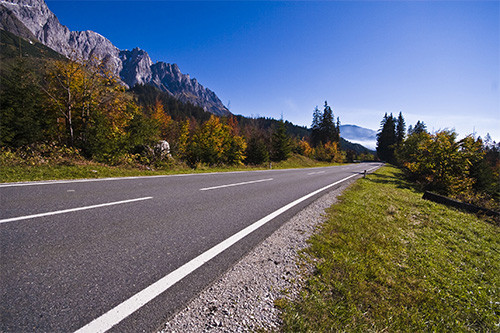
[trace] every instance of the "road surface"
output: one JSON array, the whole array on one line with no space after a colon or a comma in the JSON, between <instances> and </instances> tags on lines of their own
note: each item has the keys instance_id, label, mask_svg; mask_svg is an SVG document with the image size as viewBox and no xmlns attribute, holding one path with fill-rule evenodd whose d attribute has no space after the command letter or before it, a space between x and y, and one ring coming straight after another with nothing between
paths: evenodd
<instances>
[{"instance_id":1,"label":"road surface","mask_svg":"<svg viewBox=\"0 0 500 333\"><path fill-rule=\"evenodd\" d=\"M252 248L268 236L283 223L318 197L347 179L358 177L365 170L372 170L381 164L363 163L320 168L142 177L7 184L0 184L1 302L1 332L33 331L44 332L151 331L155 329L225 271Z\"/></svg>"}]
</instances>

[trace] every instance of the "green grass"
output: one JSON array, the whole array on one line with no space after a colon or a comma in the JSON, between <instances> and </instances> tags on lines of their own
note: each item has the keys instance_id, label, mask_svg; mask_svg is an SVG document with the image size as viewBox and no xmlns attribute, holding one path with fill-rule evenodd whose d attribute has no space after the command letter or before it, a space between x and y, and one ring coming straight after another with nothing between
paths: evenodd
<instances>
[{"instance_id":1,"label":"green grass","mask_svg":"<svg viewBox=\"0 0 500 333\"><path fill-rule=\"evenodd\" d=\"M316 264L314 272L309 278L298 300L279 305L284 309L284 332L327 332L331 331L366 332L427 332L431 331L450 332L500 332L500 240L498 227L475 216L421 199L422 194L403 181L400 171L391 167L384 167L375 173L359 180L343 194L339 203L328 210L328 219L319 234L312 237L306 257Z\"/></svg>"},{"instance_id":2,"label":"green grass","mask_svg":"<svg viewBox=\"0 0 500 333\"><path fill-rule=\"evenodd\" d=\"M143 167L142 168L129 166L109 166L102 164L85 161L72 162L68 163L48 163L44 164L36 163L33 165L14 163L0 163L0 182L11 182L66 179L97 178L137 176L162 175L188 173L221 172L238 171L261 170L268 169L270 165L254 166L228 166L210 167L205 165L201 165L194 169L188 167L184 164L178 163L172 163L154 170L148 170ZM295 155L288 159L288 160L272 164L273 169L299 168L306 167L317 167L335 165L331 163L319 162L300 155Z\"/></svg>"}]
</instances>

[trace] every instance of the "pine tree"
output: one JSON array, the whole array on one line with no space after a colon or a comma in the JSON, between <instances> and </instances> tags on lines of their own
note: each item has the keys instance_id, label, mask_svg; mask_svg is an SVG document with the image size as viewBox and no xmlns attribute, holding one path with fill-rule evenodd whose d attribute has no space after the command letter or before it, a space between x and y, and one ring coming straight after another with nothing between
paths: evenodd
<instances>
[{"instance_id":1,"label":"pine tree","mask_svg":"<svg viewBox=\"0 0 500 333\"><path fill-rule=\"evenodd\" d=\"M398 145L401 145L403 142L405 138L406 128L405 121L403 117L402 112L400 112L397 120L396 129L396 140Z\"/></svg>"},{"instance_id":2,"label":"pine tree","mask_svg":"<svg viewBox=\"0 0 500 333\"><path fill-rule=\"evenodd\" d=\"M314 147L318 145L321 141L320 127L321 125L322 114L318 107L316 106L313 112L313 119L311 129L311 142L313 146Z\"/></svg>"},{"instance_id":3,"label":"pine tree","mask_svg":"<svg viewBox=\"0 0 500 333\"><path fill-rule=\"evenodd\" d=\"M332 142L336 141L336 130L333 112L331 108L325 100L324 112L322 117L320 126L321 140L322 143Z\"/></svg>"},{"instance_id":4,"label":"pine tree","mask_svg":"<svg viewBox=\"0 0 500 333\"><path fill-rule=\"evenodd\" d=\"M338 143L340 143L340 119L341 118L337 117L337 121L335 131L336 131L335 134L335 141Z\"/></svg>"},{"instance_id":5,"label":"pine tree","mask_svg":"<svg viewBox=\"0 0 500 333\"><path fill-rule=\"evenodd\" d=\"M408 132L409 135L414 134L427 133L427 129L425 123L420 121L417 121L416 125L412 128L411 126L409 127Z\"/></svg>"},{"instance_id":6,"label":"pine tree","mask_svg":"<svg viewBox=\"0 0 500 333\"><path fill-rule=\"evenodd\" d=\"M311 142L314 147L330 142L334 142L339 143L340 139L340 120L341 119L337 118L337 123L335 123L333 112L331 108L325 100L324 110L322 114L316 106L313 114L313 118L311 138Z\"/></svg>"},{"instance_id":7,"label":"pine tree","mask_svg":"<svg viewBox=\"0 0 500 333\"><path fill-rule=\"evenodd\" d=\"M2 77L1 83L0 102L0 146L12 146L16 147L42 141L48 138L48 132L53 132L55 125L55 119L57 118L39 105L43 105L42 98L42 92L34 80L24 59L20 59L6 75Z\"/></svg>"},{"instance_id":8,"label":"pine tree","mask_svg":"<svg viewBox=\"0 0 500 333\"><path fill-rule=\"evenodd\" d=\"M272 154L271 159L276 162L280 161L285 160L289 157L291 152L290 139L286 132L286 128L282 119L273 133L272 138Z\"/></svg>"},{"instance_id":9,"label":"pine tree","mask_svg":"<svg viewBox=\"0 0 500 333\"><path fill-rule=\"evenodd\" d=\"M266 145L263 139L258 137L254 135L249 139L246 151L246 156L245 163L250 164L257 165L265 163L269 161L269 153Z\"/></svg>"},{"instance_id":10,"label":"pine tree","mask_svg":"<svg viewBox=\"0 0 500 333\"><path fill-rule=\"evenodd\" d=\"M377 154L380 159L390 163L395 163L395 147L397 143L396 126L396 121L392 114L388 117L386 112L381 123L381 127L380 131L377 135Z\"/></svg>"}]
</instances>

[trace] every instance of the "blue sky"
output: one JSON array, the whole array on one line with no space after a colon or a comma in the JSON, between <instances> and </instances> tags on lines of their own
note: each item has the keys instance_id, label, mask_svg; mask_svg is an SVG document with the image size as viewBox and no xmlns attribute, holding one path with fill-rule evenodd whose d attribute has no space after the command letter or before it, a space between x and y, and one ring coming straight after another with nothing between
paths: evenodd
<instances>
[{"instance_id":1,"label":"blue sky","mask_svg":"<svg viewBox=\"0 0 500 333\"><path fill-rule=\"evenodd\" d=\"M233 113L251 116L282 117L299 125L310 126L314 106L322 106L326 99L343 124L353 124L377 130L384 113L398 113L402 111L408 125L424 120L430 131L453 127L462 137L474 131L483 137L489 132L495 141L500 141L500 65L500 6L498 1L397 1L321 1L317 2L303 1L288 2L280 1L91 1L47 0L47 4L63 24L74 30L93 30L105 36L121 49L142 48L150 54L152 60L178 64L182 72L189 74L217 94Z\"/></svg>"}]
</instances>

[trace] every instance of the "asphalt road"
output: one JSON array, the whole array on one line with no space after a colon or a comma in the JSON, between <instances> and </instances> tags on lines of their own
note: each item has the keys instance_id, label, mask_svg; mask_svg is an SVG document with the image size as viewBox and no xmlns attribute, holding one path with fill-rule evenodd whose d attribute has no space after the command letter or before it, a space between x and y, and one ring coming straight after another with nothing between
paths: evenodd
<instances>
[{"instance_id":1,"label":"asphalt road","mask_svg":"<svg viewBox=\"0 0 500 333\"><path fill-rule=\"evenodd\" d=\"M323 168L123 178L93 180L0 184L0 253L1 319L0 332L45 332L100 331L133 332L154 330L244 255L288 219L325 192L338 186L337 182L347 177L356 178L362 171L376 168L379 164L364 163Z\"/></svg>"}]
</instances>

